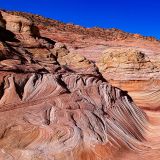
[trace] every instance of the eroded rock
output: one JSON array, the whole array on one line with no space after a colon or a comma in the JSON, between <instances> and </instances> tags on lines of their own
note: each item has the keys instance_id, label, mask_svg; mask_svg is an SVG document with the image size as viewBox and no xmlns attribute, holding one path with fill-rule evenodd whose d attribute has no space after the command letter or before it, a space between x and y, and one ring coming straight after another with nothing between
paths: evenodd
<instances>
[{"instance_id":1,"label":"eroded rock","mask_svg":"<svg viewBox=\"0 0 160 160\"><path fill-rule=\"evenodd\" d=\"M75 160L102 159L106 160L114 157L120 149L132 150L134 151L143 150L145 146L145 137L147 121L147 116L142 110L138 108L126 92L110 85L103 77L96 66L94 62L75 52L69 50L67 45L57 42L56 40L47 38L41 35L35 36L32 32L30 27L35 24L30 20L25 17L8 13L3 11L2 14L3 18L6 22L6 28L3 29L14 34L18 41L12 41L8 39L1 39L1 43L0 54L4 57L0 59L0 151L0 155L1 159L9 159L14 160L22 159L26 160L35 159L54 159L59 160L66 159ZM131 60L135 60L135 57L131 55Z\"/></svg>"}]
</instances>

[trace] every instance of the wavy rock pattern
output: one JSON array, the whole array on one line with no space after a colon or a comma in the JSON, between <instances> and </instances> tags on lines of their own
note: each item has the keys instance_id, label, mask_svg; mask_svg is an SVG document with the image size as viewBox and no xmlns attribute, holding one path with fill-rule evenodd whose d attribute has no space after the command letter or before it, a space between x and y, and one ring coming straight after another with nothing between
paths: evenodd
<instances>
[{"instance_id":1,"label":"wavy rock pattern","mask_svg":"<svg viewBox=\"0 0 160 160\"><path fill-rule=\"evenodd\" d=\"M147 116L142 110L138 108L126 92L110 85L103 77L98 70L95 64L81 55L72 52L63 44L44 37L40 35L35 36L30 28L35 24L23 17L15 15L11 15L3 10L1 13L1 21L6 23L2 30L13 35L6 39L3 34L1 37L0 58L0 138L0 158L3 160L16 160L20 159L27 160L36 160L40 159L47 160L60 160L64 159L75 160L102 160L113 159L120 149L124 148L128 150L139 151L144 149L145 143L145 134L147 122Z\"/></svg>"},{"instance_id":2,"label":"wavy rock pattern","mask_svg":"<svg viewBox=\"0 0 160 160\"><path fill-rule=\"evenodd\" d=\"M99 78L91 76L74 74L64 75L61 79L51 74L45 74L41 75L37 74L33 74L24 85L22 96L17 93L15 85L15 81L13 76L7 77L4 82L4 93L0 100L1 122L0 120L1 126L6 126L0 130L1 139L0 142L0 147L4 149L4 152L12 150L29 150L35 151L34 157L37 151L41 150L49 156L52 152L53 157L57 154L61 154L67 152L71 152L81 144L85 147L91 149L98 145L111 145L121 147L124 145L132 149L139 149L140 142L144 140L143 134L146 122L146 115L138 108L135 105L125 92L111 86ZM9 153L14 155L13 151ZM23 157L23 152L21 156Z\"/></svg>"}]
</instances>

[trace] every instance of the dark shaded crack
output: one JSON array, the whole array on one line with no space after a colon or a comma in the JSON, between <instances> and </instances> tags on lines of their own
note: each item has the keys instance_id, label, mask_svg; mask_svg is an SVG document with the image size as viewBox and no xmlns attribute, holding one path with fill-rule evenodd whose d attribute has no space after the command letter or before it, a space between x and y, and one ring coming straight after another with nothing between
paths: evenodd
<instances>
[{"instance_id":1,"label":"dark shaded crack","mask_svg":"<svg viewBox=\"0 0 160 160\"><path fill-rule=\"evenodd\" d=\"M5 82L3 81L0 85L0 100L2 98L4 94L4 90Z\"/></svg>"},{"instance_id":2,"label":"dark shaded crack","mask_svg":"<svg viewBox=\"0 0 160 160\"><path fill-rule=\"evenodd\" d=\"M27 77L28 78L24 79L18 83L19 82L15 82L16 93L18 94L21 99L23 98L24 88L29 78Z\"/></svg>"}]
</instances>

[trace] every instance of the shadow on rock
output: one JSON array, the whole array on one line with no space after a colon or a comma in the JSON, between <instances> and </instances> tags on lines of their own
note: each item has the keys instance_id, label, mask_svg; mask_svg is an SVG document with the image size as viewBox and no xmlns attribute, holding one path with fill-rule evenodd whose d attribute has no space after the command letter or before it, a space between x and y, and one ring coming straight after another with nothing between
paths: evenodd
<instances>
[{"instance_id":1,"label":"shadow on rock","mask_svg":"<svg viewBox=\"0 0 160 160\"><path fill-rule=\"evenodd\" d=\"M0 41L4 41L15 42L19 42L19 41L16 37L16 35L12 32L8 30L4 29L6 28L0 27Z\"/></svg>"}]
</instances>

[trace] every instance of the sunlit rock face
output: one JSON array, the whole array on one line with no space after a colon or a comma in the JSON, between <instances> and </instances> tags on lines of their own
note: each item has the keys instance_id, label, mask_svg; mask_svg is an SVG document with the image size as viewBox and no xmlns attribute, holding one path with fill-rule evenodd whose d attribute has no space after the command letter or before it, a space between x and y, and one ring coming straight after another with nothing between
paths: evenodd
<instances>
[{"instance_id":1,"label":"sunlit rock face","mask_svg":"<svg viewBox=\"0 0 160 160\"><path fill-rule=\"evenodd\" d=\"M104 51L100 59L97 64L101 72L108 80L110 82L115 86L119 87L125 90L129 91L129 93L134 99L137 105L146 109L154 110L158 110L159 108L159 99L160 71L160 57L159 55L149 54L147 52L141 51L138 49L133 48L129 47L128 48L122 47L113 47L115 48L111 48Z\"/></svg>"},{"instance_id":2,"label":"sunlit rock face","mask_svg":"<svg viewBox=\"0 0 160 160\"><path fill-rule=\"evenodd\" d=\"M160 41L152 37L147 37L137 34L127 33L117 29L104 29L95 27L93 28L85 28L77 25L69 24L65 24L54 20L46 19L40 16L33 16L32 19L37 25L40 30L41 35L65 44L70 47L69 49L75 52L84 56L88 59L94 62L99 67L102 74L105 79L112 85L122 89L127 90L129 95L133 98L134 102L140 107L149 110L159 110L160 78ZM22 13L17 12L16 15L22 15ZM107 66L112 61L111 67ZM131 58L131 60L124 57L127 56ZM26 17L30 17L30 14L25 15ZM117 57L111 57L112 54ZM109 61L107 61L107 57L109 57Z\"/></svg>"},{"instance_id":3,"label":"sunlit rock face","mask_svg":"<svg viewBox=\"0 0 160 160\"><path fill-rule=\"evenodd\" d=\"M0 89L3 91L0 102L1 117L0 124L2 126L0 132L1 137L0 146L3 152L0 155L5 159L11 154L14 158L31 159L34 157L51 158L62 159L57 157L63 156L72 159L83 159L81 156L89 157L93 159L97 159L97 152L105 147L106 147L106 151L101 156L107 158L110 156L107 147L112 148L111 146L120 147L126 146L131 149L136 150L140 148L144 139L144 126L146 122L145 114L138 108L135 105L125 92L118 89L114 88L100 78L92 76L67 73L67 74L60 75L47 73L46 74L40 73L24 75L22 79L21 74L7 73L2 83L5 86ZM87 152L92 152L91 155Z\"/></svg>"},{"instance_id":4,"label":"sunlit rock face","mask_svg":"<svg viewBox=\"0 0 160 160\"><path fill-rule=\"evenodd\" d=\"M73 50L69 50L65 45L57 41L41 36L40 32L33 22L25 17L1 11L0 22L1 27L0 40L0 133L0 158L3 160L40 160L38 159L47 160L95 160L116 158L119 150L123 149L136 151L143 150L145 139L145 133L147 121L146 114L138 108L126 92L111 86L103 77L94 63L83 56L74 52ZM33 28L37 28L36 32L32 30Z\"/></svg>"}]
</instances>

